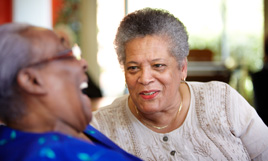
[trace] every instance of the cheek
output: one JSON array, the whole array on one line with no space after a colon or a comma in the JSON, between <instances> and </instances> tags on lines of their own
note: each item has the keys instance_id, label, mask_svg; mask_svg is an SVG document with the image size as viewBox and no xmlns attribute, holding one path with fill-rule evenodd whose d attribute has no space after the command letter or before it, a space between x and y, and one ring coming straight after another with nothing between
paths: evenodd
<instances>
[{"instance_id":1,"label":"cheek","mask_svg":"<svg viewBox=\"0 0 268 161\"><path fill-rule=\"evenodd\" d=\"M136 83L136 79L135 76L129 74L125 74L125 80L127 85L127 89L128 88L130 89L134 87Z\"/></svg>"},{"instance_id":2,"label":"cheek","mask_svg":"<svg viewBox=\"0 0 268 161\"><path fill-rule=\"evenodd\" d=\"M168 72L164 74L158 76L158 79L160 83L166 86L171 86L173 88L177 87L179 83L181 73L179 71L175 71L173 72Z\"/></svg>"},{"instance_id":3,"label":"cheek","mask_svg":"<svg viewBox=\"0 0 268 161\"><path fill-rule=\"evenodd\" d=\"M92 115L91 106L91 102L90 98L86 95L82 95L83 107L83 112L86 117L88 119L88 123L91 119Z\"/></svg>"}]
</instances>

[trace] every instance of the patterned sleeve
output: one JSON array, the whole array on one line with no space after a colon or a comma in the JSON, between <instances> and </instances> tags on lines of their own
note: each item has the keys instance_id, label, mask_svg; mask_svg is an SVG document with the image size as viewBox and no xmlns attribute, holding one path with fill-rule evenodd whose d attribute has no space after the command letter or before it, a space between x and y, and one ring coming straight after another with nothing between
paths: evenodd
<instances>
[{"instance_id":1,"label":"patterned sleeve","mask_svg":"<svg viewBox=\"0 0 268 161\"><path fill-rule=\"evenodd\" d=\"M229 96L229 98L227 98L229 105L227 108L227 114L228 120L231 126L231 130L233 134L241 139L251 158L252 159L256 158L256 160L266 157L268 157L268 128L261 119L258 115L256 111L238 92L229 86L227 84L227 96Z\"/></svg>"}]
</instances>

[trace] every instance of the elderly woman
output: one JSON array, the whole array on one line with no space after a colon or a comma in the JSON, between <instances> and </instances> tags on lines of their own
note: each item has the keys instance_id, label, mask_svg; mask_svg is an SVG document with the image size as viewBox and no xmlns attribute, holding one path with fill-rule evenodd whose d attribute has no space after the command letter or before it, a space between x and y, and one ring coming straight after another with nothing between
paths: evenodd
<instances>
[{"instance_id":1,"label":"elderly woman","mask_svg":"<svg viewBox=\"0 0 268 161\"><path fill-rule=\"evenodd\" d=\"M135 157L125 152L107 138L92 127L88 125L92 117L89 98L81 92L87 85L87 77L85 73L87 69L87 65L84 59L80 59L79 54L68 47L66 41L50 30L24 24L8 24L0 26L0 120L6 125L0 125L0 161L17 161L21 160L26 161L49 160L62 161L115 160L140 160Z\"/></svg>"},{"instance_id":2,"label":"elderly woman","mask_svg":"<svg viewBox=\"0 0 268 161\"><path fill-rule=\"evenodd\" d=\"M253 159L260 160L268 160L268 129L252 107L246 101L241 95L228 85L224 83L214 81L206 83L194 82L185 82L187 75L187 56L189 51L188 38L186 30L183 24L171 14L166 11L147 8L129 14L123 19L119 26L115 41L115 46L120 64L124 67L126 84L130 93L117 99L110 105L101 108L94 113L94 119L91 124L104 133L124 149L133 154L145 160L192 160L249 160Z\"/></svg>"}]
</instances>

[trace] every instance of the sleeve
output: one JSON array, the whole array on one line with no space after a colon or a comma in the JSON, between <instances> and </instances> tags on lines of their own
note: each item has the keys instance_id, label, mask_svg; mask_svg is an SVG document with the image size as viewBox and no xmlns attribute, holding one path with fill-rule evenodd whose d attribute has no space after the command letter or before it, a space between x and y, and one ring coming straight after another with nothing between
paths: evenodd
<instances>
[{"instance_id":1,"label":"sleeve","mask_svg":"<svg viewBox=\"0 0 268 161\"><path fill-rule=\"evenodd\" d=\"M254 158L253 161L266 161L268 158L268 148L266 148L266 150L261 154Z\"/></svg>"},{"instance_id":2,"label":"sleeve","mask_svg":"<svg viewBox=\"0 0 268 161\"><path fill-rule=\"evenodd\" d=\"M95 128L99 130L99 128L100 128L97 120L95 116L97 112L98 111L96 111L92 113L93 115L92 119L90 123L90 125L91 125Z\"/></svg>"},{"instance_id":3,"label":"sleeve","mask_svg":"<svg viewBox=\"0 0 268 161\"><path fill-rule=\"evenodd\" d=\"M114 124L115 120L112 118L111 117L112 112L105 110L103 109L106 107L101 107L103 108L98 110L94 112L93 113L93 117L90 123L91 127L92 126L106 136L107 136L112 140L113 140L111 134L117 128L114 128ZM116 118L116 116L113 117Z\"/></svg>"},{"instance_id":4,"label":"sleeve","mask_svg":"<svg viewBox=\"0 0 268 161\"><path fill-rule=\"evenodd\" d=\"M259 116L254 108L235 90L230 87L228 88L229 92L229 108L227 108L227 110L228 120L231 126L231 130L233 134L241 139L251 158L252 159L257 158L255 159L260 158L259 159L264 157L268 158L268 127L267 127Z\"/></svg>"},{"instance_id":5,"label":"sleeve","mask_svg":"<svg viewBox=\"0 0 268 161\"><path fill-rule=\"evenodd\" d=\"M35 160L42 160L46 161L47 160L68 161L87 161L92 160L97 161L118 160L122 160L129 161L131 160L140 161L140 159L132 155L128 154L122 150L119 150L114 147L112 148L108 146L105 146L102 144L97 143L91 144L81 140L75 139L69 139L56 143L58 144L51 144L50 146L44 147L39 155L42 154L41 157Z\"/></svg>"},{"instance_id":6,"label":"sleeve","mask_svg":"<svg viewBox=\"0 0 268 161\"><path fill-rule=\"evenodd\" d=\"M105 135L109 136L108 134L111 128L112 130L113 126L110 126L110 122L112 121L108 119L111 118L107 115L109 115L105 110L101 109L98 110L93 112L93 117L90 123L91 127L92 126L99 131ZM101 107L104 108L106 107Z\"/></svg>"}]
</instances>

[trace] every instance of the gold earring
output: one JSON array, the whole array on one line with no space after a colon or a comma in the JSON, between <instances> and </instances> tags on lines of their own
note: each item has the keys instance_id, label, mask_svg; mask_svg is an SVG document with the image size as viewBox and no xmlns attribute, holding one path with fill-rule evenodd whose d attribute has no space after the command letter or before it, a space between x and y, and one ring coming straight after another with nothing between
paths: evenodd
<instances>
[{"instance_id":1,"label":"gold earring","mask_svg":"<svg viewBox=\"0 0 268 161\"><path fill-rule=\"evenodd\" d=\"M181 81L181 83L185 83L186 82L186 78L182 78Z\"/></svg>"}]
</instances>

